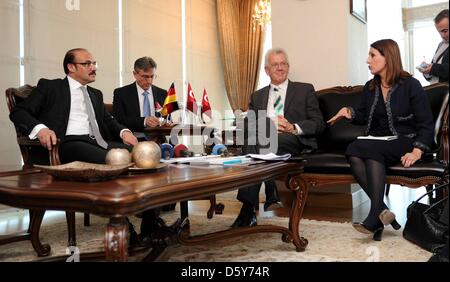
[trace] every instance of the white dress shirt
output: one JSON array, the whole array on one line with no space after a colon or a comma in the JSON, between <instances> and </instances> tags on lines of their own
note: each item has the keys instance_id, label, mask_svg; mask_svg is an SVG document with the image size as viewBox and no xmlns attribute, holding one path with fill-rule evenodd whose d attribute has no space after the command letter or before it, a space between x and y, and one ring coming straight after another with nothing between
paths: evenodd
<instances>
[{"instance_id":1,"label":"white dress shirt","mask_svg":"<svg viewBox=\"0 0 450 282\"><path fill-rule=\"evenodd\" d=\"M282 111L284 113L285 104L286 96L288 85L289 80L288 79L282 83L278 85L276 85L270 84L269 96L268 100L267 109L267 117L271 118L274 122L276 124L278 123L276 114L275 113L274 104L278 95L280 95L283 108ZM303 133L301 129L298 124L293 124L296 130L293 134L299 135ZM276 88L279 91L275 91Z\"/></svg>"},{"instance_id":2,"label":"white dress shirt","mask_svg":"<svg viewBox=\"0 0 450 282\"><path fill-rule=\"evenodd\" d=\"M71 97L71 101L68 124L66 131L66 135L87 135L91 134L88 116L84 100L83 92L82 92L80 87L86 87L80 83L69 76L67 76L70 92ZM30 140L36 139L39 131L44 128L49 128L43 124L37 124L33 129L29 135ZM128 131L132 132L128 129L123 129L120 133L120 137L122 138L124 132Z\"/></svg>"}]
</instances>

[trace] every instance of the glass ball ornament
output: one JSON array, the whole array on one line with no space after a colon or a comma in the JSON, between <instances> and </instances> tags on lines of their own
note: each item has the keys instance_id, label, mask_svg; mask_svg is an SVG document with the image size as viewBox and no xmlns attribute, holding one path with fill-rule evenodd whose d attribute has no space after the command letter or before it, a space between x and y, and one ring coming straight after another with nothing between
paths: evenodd
<instances>
[{"instance_id":1,"label":"glass ball ornament","mask_svg":"<svg viewBox=\"0 0 450 282\"><path fill-rule=\"evenodd\" d=\"M155 142L151 141L138 142L139 143L133 147L131 155L133 160L135 164L138 168L155 168L160 163L161 155L161 151L159 146Z\"/></svg>"},{"instance_id":2,"label":"glass ball ornament","mask_svg":"<svg viewBox=\"0 0 450 282\"><path fill-rule=\"evenodd\" d=\"M132 159L131 156L130 152L126 149L122 148L115 148L110 150L109 150L106 155L105 162L106 164L111 165L123 165L130 164Z\"/></svg>"}]
</instances>

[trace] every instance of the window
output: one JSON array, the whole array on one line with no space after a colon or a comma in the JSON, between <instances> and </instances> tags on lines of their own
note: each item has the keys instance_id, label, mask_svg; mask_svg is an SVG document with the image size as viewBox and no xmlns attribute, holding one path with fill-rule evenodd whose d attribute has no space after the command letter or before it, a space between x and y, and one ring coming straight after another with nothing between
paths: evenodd
<instances>
[{"instance_id":1,"label":"window","mask_svg":"<svg viewBox=\"0 0 450 282\"><path fill-rule=\"evenodd\" d=\"M409 0L404 2L404 8L402 9L403 23L407 39L407 45L405 46L408 54L408 64L404 67L415 76L414 77L420 81L423 86L430 84L415 67L419 65L424 61L430 63L433 57L439 42L442 40L435 28L433 18L442 10L448 8L448 2L440 0Z\"/></svg>"},{"instance_id":2,"label":"window","mask_svg":"<svg viewBox=\"0 0 450 282\"><path fill-rule=\"evenodd\" d=\"M261 63L258 82L257 89L259 89L266 86L270 84L270 79L265 72L265 66L264 68L265 60L264 62L266 52L272 48L272 28L271 24L266 25L265 35L265 39L263 45L263 57Z\"/></svg>"}]
</instances>

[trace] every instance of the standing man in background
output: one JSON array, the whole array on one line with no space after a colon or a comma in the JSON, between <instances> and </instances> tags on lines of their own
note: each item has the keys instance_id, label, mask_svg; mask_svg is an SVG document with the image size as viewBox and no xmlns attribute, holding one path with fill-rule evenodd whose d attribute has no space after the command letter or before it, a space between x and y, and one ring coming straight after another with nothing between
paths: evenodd
<instances>
[{"instance_id":1,"label":"standing man in background","mask_svg":"<svg viewBox=\"0 0 450 282\"><path fill-rule=\"evenodd\" d=\"M435 26L440 35L442 40L439 44L435 54L431 63L424 68L419 68L419 71L423 73L424 77L432 84L440 82L449 82L449 9L444 9L434 18Z\"/></svg>"}]
</instances>

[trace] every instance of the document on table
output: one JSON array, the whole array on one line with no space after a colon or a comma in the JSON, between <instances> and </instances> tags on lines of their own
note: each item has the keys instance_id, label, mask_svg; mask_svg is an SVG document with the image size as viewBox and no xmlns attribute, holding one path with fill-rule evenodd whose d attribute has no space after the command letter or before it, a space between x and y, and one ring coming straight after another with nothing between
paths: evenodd
<instances>
[{"instance_id":1,"label":"document on table","mask_svg":"<svg viewBox=\"0 0 450 282\"><path fill-rule=\"evenodd\" d=\"M251 154L245 155L254 159L269 161L283 161L287 160L291 158L291 154L278 155L271 153L267 154Z\"/></svg>"},{"instance_id":2,"label":"document on table","mask_svg":"<svg viewBox=\"0 0 450 282\"><path fill-rule=\"evenodd\" d=\"M370 135L366 136L358 136L357 139L368 140L378 140L389 141L393 140L398 139L398 136L373 136Z\"/></svg>"}]
</instances>

